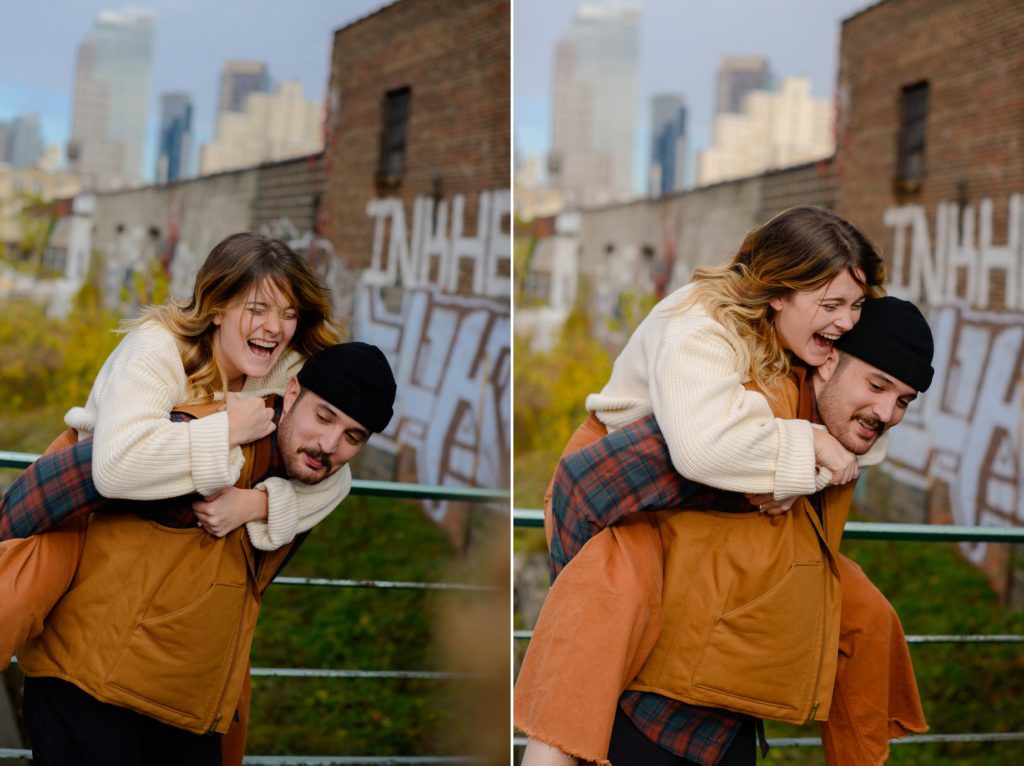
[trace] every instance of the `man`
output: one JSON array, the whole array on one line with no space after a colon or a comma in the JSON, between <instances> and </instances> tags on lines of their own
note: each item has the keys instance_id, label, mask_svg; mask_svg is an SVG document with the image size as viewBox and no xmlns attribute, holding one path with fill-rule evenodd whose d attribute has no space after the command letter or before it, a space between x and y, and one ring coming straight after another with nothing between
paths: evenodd
<instances>
[{"instance_id":1,"label":"man","mask_svg":"<svg viewBox=\"0 0 1024 766\"><path fill-rule=\"evenodd\" d=\"M195 526L191 497L141 504L109 501L114 510L130 509L132 513L102 513L91 516L73 583L46 619L44 629L19 650L19 660L26 675L24 710L37 761L50 764L221 763L221 737L231 726L248 679L248 654L263 591L302 542L302 538L273 552L256 551L242 527L217 540ZM247 447L242 486L249 486L269 475L283 475L312 485L339 470L358 454L372 432L382 431L391 419L396 387L392 372L380 349L359 342L337 345L312 357L287 387L275 413L276 433Z\"/></svg>"},{"instance_id":2,"label":"man","mask_svg":"<svg viewBox=\"0 0 1024 766\"><path fill-rule=\"evenodd\" d=\"M772 520L704 513L631 514L639 510L681 508L750 511L741 496L703 488L674 474L654 419L649 417L564 458L553 484L552 575L610 520L625 522L601 534L559 575L534 633L540 657L527 656L516 690L516 723L535 739L552 742L575 754L601 761L606 750L613 763L752 763L752 720L740 712L779 720L828 719L822 730L829 764L877 764L886 758L889 737L926 729L898 617L856 565L836 553L854 483L799 501L787 515ZM899 422L911 400L931 383L932 339L925 320L911 303L888 298L866 303L860 323L837 342L837 353L806 381L802 371L794 371L803 390L776 416L813 418L813 399L828 429L851 451L864 454L885 430ZM599 708L625 688L614 716L603 708L587 712L577 724L554 705L566 701L566 688L585 686ZM584 636L600 630L604 639L602 648L557 641L571 631L556 615L569 612L571 627ZM751 498L765 513L777 510L768 496ZM841 577L843 596L840 622L838 584ZM820 659L807 648L821 646Z\"/></svg>"}]
</instances>

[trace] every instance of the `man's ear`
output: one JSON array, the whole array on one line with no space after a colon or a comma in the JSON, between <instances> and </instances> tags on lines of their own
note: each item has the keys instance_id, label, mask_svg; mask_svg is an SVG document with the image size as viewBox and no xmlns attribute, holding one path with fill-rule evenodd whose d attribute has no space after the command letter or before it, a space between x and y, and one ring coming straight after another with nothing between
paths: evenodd
<instances>
[{"instance_id":1,"label":"man's ear","mask_svg":"<svg viewBox=\"0 0 1024 766\"><path fill-rule=\"evenodd\" d=\"M840 352L835 347L831 348L825 361L817 367L817 374L824 382L828 382L834 374L838 365Z\"/></svg>"},{"instance_id":2,"label":"man's ear","mask_svg":"<svg viewBox=\"0 0 1024 766\"><path fill-rule=\"evenodd\" d=\"M289 381L284 392L283 401L283 412L289 412L301 390L301 387L296 377L292 377Z\"/></svg>"}]
</instances>

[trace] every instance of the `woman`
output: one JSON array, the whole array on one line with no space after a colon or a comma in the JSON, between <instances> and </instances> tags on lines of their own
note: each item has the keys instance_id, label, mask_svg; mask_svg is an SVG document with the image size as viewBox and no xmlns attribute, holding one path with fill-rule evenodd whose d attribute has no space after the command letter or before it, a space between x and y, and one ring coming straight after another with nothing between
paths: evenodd
<instances>
[{"instance_id":1,"label":"woman","mask_svg":"<svg viewBox=\"0 0 1024 766\"><path fill-rule=\"evenodd\" d=\"M214 500L196 503L197 520L212 534L222 537L245 522L255 548L274 550L310 528L335 506L347 488L346 472L316 486L270 478L259 491L233 489L241 464L240 446L273 431L272 414L259 396L239 397L236 392L280 392L308 356L336 342L326 292L303 260L280 241L244 232L229 237L216 246L199 271L190 303L147 307L139 318L124 323L125 338L103 364L84 407L71 408L65 421L83 440L91 435L92 474L99 494L108 498L148 500L198 493ZM188 422L171 422L167 415L174 404L200 402L224 397L224 413ZM18 535L42 531L39 526Z\"/></svg>"},{"instance_id":2,"label":"woman","mask_svg":"<svg viewBox=\"0 0 1024 766\"><path fill-rule=\"evenodd\" d=\"M856 323L863 300L882 294L883 265L874 247L853 226L827 209L804 207L787 210L748 234L733 260L724 267L698 269L692 282L658 304L631 337L615 363L608 385L587 399L588 418L565 449L568 454L609 430L616 430L653 413L664 436L673 465L681 475L716 488L770 496L758 498L763 511L774 513L788 508L797 496L851 481L857 474L857 459L825 431L805 421L776 418L763 392L775 392L789 375L790 354L811 367L824 363L834 340ZM549 640L531 645L516 688L516 725L535 738L528 745L524 763L570 763L574 760L542 742L594 760L604 760L598 743L607 741L618 696L652 647L638 628L632 634L602 638L614 644L607 667L592 682L558 685L559 666ZM656 528L635 526L614 531L626 542L592 567L594 592L616 592L615 576L638 579L647 593L661 594L660 546ZM601 617L590 613L596 602L578 602L580 610L556 628L564 650L575 642L586 653L586 636ZM560 710L596 710L603 718L570 722L561 714ZM612 608L643 614L650 604L620 604L611 599ZM643 538L633 549L629 537Z\"/></svg>"}]
</instances>

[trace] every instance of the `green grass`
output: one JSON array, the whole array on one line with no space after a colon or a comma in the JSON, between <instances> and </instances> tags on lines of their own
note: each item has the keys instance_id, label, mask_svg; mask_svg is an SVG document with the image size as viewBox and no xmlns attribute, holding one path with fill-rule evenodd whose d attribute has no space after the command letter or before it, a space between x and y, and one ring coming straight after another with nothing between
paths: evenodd
<instances>
[{"instance_id":1,"label":"green grass","mask_svg":"<svg viewBox=\"0 0 1024 766\"><path fill-rule=\"evenodd\" d=\"M473 683L460 680L293 679L254 678L248 753L257 754L390 755L434 755L469 740L457 700L473 697ZM252 666L390 670L450 669L442 659L444 643L457 639L441 629L443 615L466 605L471 609L482 600L493 601L493 595L464 595L404 590L276 585L266 593L252 653ZM486 561L457 559L445 534L414 503L353 496L316 529L283 574L329 578L493 583Z\"/></svg>"}]
</instances>

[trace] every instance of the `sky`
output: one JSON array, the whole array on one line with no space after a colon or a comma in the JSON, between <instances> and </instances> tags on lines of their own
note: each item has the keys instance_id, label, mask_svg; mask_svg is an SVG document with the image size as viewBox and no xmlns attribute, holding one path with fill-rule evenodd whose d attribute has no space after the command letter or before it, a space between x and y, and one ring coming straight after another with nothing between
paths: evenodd
<instances>
[{"instance_id":1,"label":"sky","mask_svg":"<svg viewBox=\"0 0 1024 766\"><path fill-rule=\"evenodd\" d=\"M689 150L686 162L688 178L694 166L694 151L710 145L716 72L721 58L730 55L765 55L776 80L789 76L803 75L811 79L813 97L832 99L837 74L840 21L874 4L874 0L633 0L641 11L634 183L637 192L642 191L651 96L664 92L683 93L688 109ZM568 30L580 0L514 0L513 43L513 131L519 157L546 154L550 139L550 106L555 44ZM608 0L589 0L589 4L608 5Z\"/></svg>"},{"instance_id":2,"label":"sky","mask_svg":"<svg viewBox=\"0 0 1024 766\"><path fill-rule=\"evenodd\" d=\"M328 84L330 55L334 31L389 3L384 0L177 0L135 0L131 6L156 12L150 114L143 174L147 180L153 177L160 93L183 90L193 96L193 149L212 138L219 78L224 62L229 59L255 59L267 62L272 80L300 79L306 99L323 103ZM93 0L50 0L6 4L3 13L3 44L0 48L0 121L22 113L36 112L40 117L45 144L65 144L70 133L76 52L102 10L122 10L126 4Z\"/></svg>"}]
</instances>

